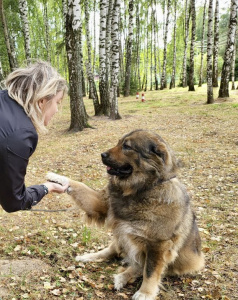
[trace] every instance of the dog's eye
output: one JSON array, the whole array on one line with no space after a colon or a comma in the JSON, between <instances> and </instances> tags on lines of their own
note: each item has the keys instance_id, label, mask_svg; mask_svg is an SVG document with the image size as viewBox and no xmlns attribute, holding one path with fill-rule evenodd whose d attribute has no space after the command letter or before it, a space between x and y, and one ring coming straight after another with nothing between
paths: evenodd
<instances>
[{"instance_id":1,"label":"dog's eye","mask_svg":"<svg viewBox=\"0 0 238 300\"><path fill-rule=\"evenodd\" d=\"M124 151L125 150L132 150L132 148L128 145L124 143L122 147Z\"/></svg>"}]
</instances>

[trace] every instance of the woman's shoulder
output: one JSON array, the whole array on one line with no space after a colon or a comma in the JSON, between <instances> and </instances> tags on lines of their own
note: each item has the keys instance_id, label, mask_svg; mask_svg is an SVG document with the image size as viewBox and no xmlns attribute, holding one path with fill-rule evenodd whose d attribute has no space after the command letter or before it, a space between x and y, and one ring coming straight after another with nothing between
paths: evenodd
<instances>
[{"instance_id":1,"label":"woman's shoulder","mask_svg":"<svg viewBox=\"0 0 238 300\"><path fill-rule=\"evenodd\" d=\"M25 131L29 132L29 134L30 134L37 137L37 133L33 124L31 120L27 115L24 110L22 106L19 105L16 101L9 97L7 90L3 90L5 91L1 91L0 96L0 131L0 139L11 135L15 133L16 131L19 136Z\"/></svg>"}]
</instances>

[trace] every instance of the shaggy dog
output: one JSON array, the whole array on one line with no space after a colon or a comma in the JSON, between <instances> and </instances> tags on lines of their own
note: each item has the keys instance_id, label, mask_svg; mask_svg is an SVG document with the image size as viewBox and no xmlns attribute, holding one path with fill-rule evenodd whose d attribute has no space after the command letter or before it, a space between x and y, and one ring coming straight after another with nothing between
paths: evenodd
<instances>
[{"instance_id":1,"label":"shaggy dog","mask_svg":"<svg viewBox=\"0 0 238 300\"><path fill-rule=\"evenodd\" d=\"M184 186L180 182L176 176L177 163L173 152L168 145L159 135L143 130L136 130L122 137L116 146L101 154L102 162L106 165L109 176L109 183L102 191L95 191L84 184L53 173L48 173L47 180L63 184L67 180L70 184L68 192L87 216L89 220L94 221L99 224L105 223L113 231L113 240L109 247L95 253L91 253L76 257L78 261L86 262L107 260L115 256L122 255L129 265L121 273L114 275L114 286L116 290L121 290L128 282L132 282L140 276L144 276L140 289L133 295L132 300L154 300L159 290L161 279L164 274L179 275L189 273L193 273L202 269L204 265L204 259L201 249L201 242L194 214L191 209L189 197Z\"/></svg>"}]
</instances>

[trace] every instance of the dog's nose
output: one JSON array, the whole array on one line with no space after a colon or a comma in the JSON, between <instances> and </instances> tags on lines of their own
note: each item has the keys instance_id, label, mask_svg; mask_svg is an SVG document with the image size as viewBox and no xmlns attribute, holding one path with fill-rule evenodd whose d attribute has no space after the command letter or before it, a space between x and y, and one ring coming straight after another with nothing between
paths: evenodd
<instances>
[{"instance_id":1,"label":"dog's nose","mask_svg":"<svg viewBox=\"0 0 238 300\"><path fill-rule=\"evenodd\" d=\"M108 157L109 156L108 152L105 152L101 153L102 160L103 159L104 159Z\"/></svg>"}]
</instances>

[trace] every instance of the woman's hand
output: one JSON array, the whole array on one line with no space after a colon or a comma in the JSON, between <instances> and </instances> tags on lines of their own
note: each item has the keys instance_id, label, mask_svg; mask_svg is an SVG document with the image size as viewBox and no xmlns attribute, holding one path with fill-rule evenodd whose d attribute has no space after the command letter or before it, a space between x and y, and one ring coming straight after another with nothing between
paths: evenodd
<instances>
[{"instance_id":1,"label":"woman's hand","mask_svg":"<svg viewBox=\"0 0 238 300\"><path fill-rule=\"evenodd\" d=\"M64 185L61 185L57 183L51 182L47 182L43 184L48 188L49 193L51 192L60 193L64 193L67 189L69 186L69 184L68 183Z\"/></svg>"}]
</instances>

